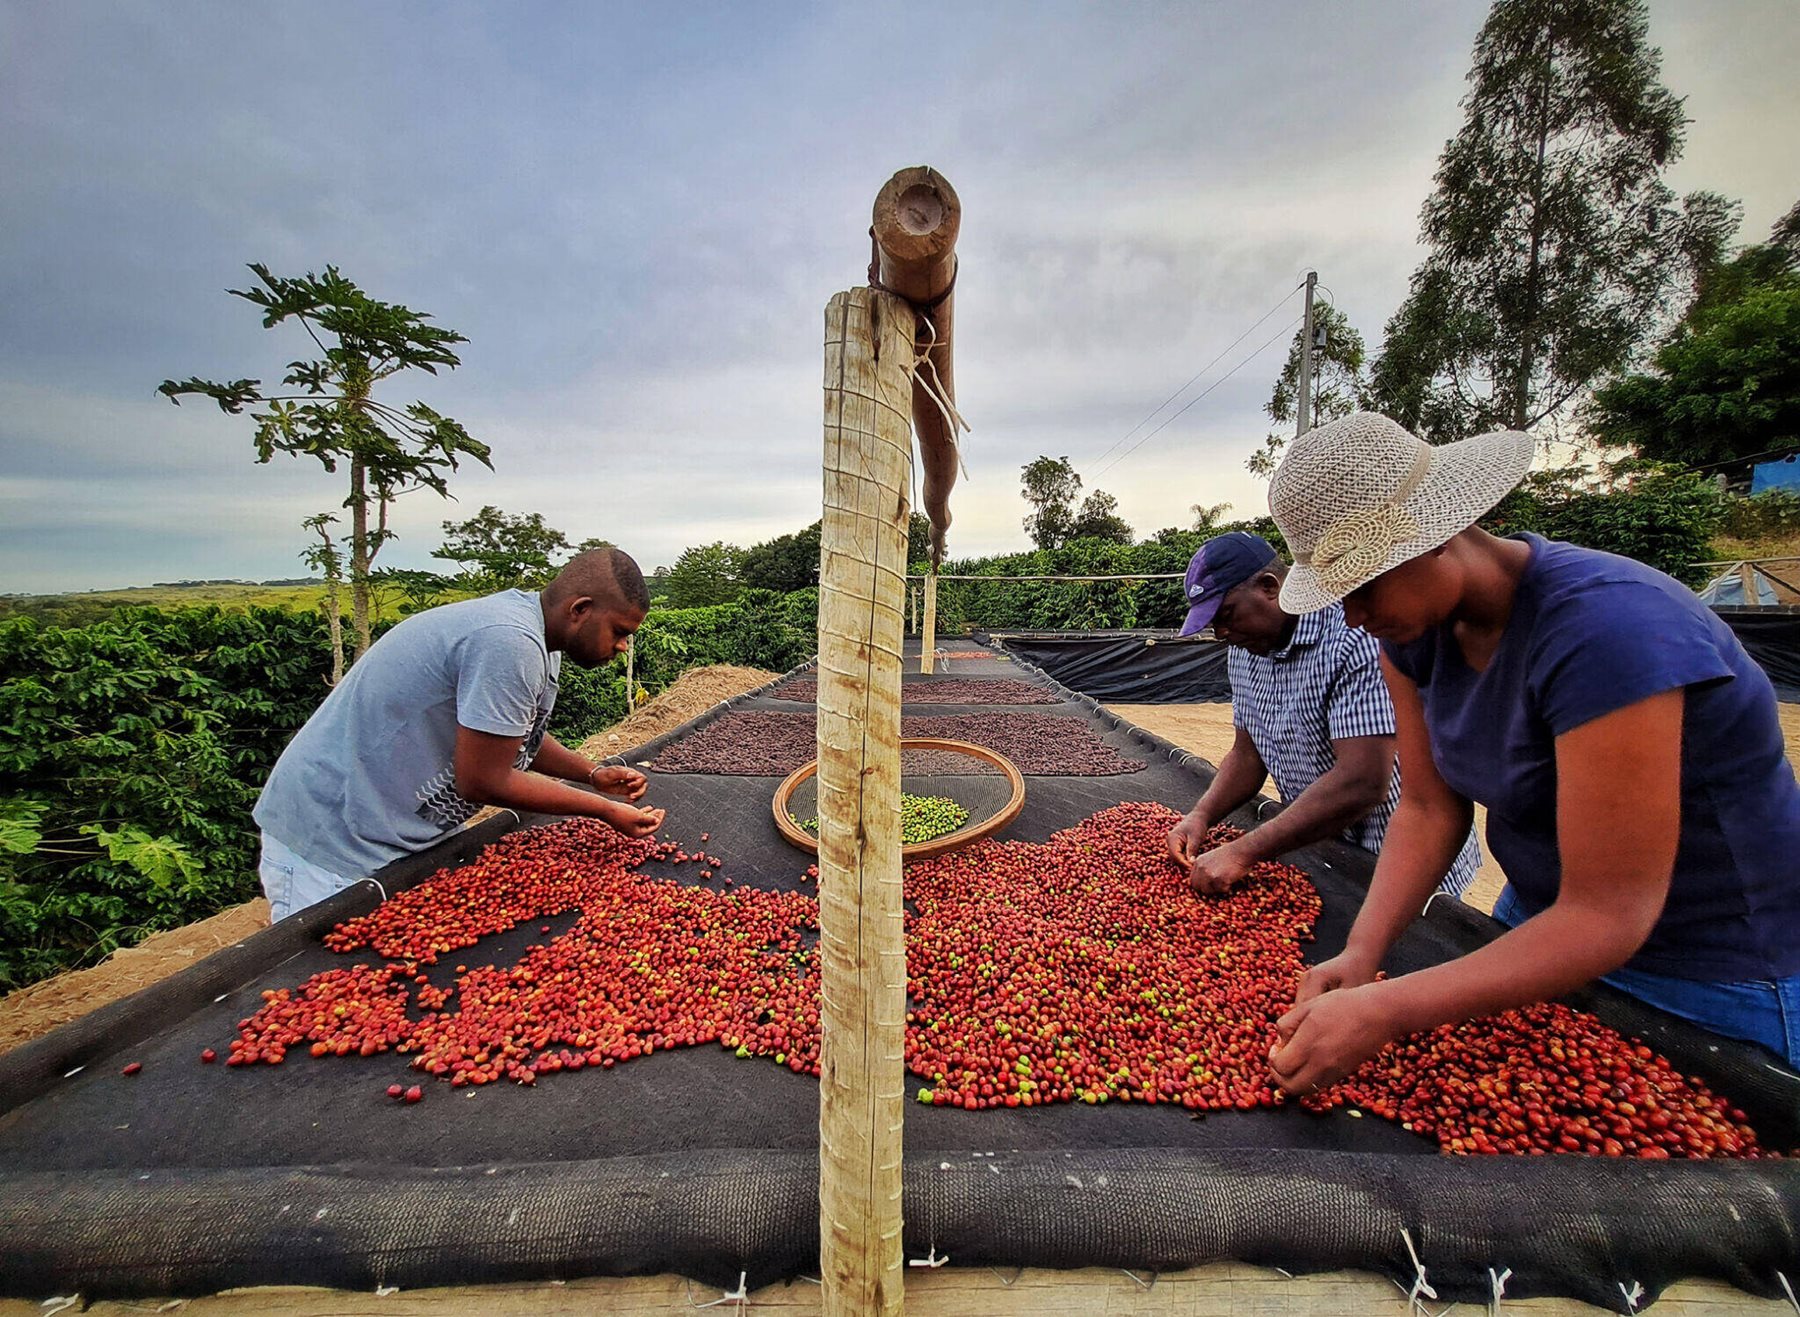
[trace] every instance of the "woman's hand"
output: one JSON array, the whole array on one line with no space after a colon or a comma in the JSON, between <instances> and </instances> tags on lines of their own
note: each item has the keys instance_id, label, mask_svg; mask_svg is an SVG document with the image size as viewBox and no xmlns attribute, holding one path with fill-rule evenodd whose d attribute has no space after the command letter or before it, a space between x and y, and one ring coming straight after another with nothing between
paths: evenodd
<instances>
[{"instance_id":1,"label":"woman's hand","mask_svg":"<svg viewBox=\"0 0 1800 1317\"><path fill-rule=\"evenodd\" d=\"M1323 992L1296 1006L1276 1023L1281 1042L1271 1050L1269 1060L1271 1075L1284 1090L1300 1096L1339 1081L1376 1054L1395 1037L1394 1025L1383 1007L1378 985L1366 985Z\"/></svg>"},{"instance_id":2,"label":"woman's hand","mask_svg":"<svg viewBox=\"0 0 1800 1317\"><path fill-rule=\"evenodd\" d=\"M1380 965L1370 958L1347 949L1337 956L1309 969L1303 977L1296 994L1296 1005L1302 1005L1330 991L1360 987L1375 980Z\"/></svg>"}]
</instances>

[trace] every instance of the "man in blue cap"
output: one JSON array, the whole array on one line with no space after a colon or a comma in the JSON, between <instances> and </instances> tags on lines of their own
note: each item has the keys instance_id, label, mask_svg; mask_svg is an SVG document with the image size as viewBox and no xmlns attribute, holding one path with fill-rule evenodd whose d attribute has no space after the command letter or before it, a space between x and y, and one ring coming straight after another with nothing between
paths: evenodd
<instances>
[{"instance_id":1,"label":"man in blue cap","mask_svg":"<svg viewBox=\"0 0 1800 1317\"><path fill-rule=\"evenodd\" d=\"M1228 646L1235 740L1207 791L1168 836L1169 853L1187 869L1196 892L1221 894L1244 877L1252 865L1325 838L1340 837L1373 852L1378 851L1400 794L1395 759L1395 718L1374 638L1345 622L1341 603L1298 618L1281 610L1278 592L1288 569L1267 540L1244 532L1230 532L1207 541L1190 561L1184 585L1190 609L1179 634L1192 635L1209 626ZM1202 851L1209 829L1255 796L1272 773L1285 806L1280 814L1225 845ZM1440 888L1458 896L1474 876L1481 857L1472 831Z\"/></svg>"}]
</instances>

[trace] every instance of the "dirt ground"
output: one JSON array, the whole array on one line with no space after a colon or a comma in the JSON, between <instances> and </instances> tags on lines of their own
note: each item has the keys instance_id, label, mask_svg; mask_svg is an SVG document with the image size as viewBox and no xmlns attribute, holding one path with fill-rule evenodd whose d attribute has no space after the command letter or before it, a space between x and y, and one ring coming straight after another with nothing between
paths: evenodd
<instances>
[{"instance_id":1,"label":"dirt ground","mask_svg":"<svg viewBox=\"0 0 1800 1317\"><path fill-rule=\"evenodd\" d=\"M260 897L193 924L151 936L139 945L122 949L97 967L65 973L0 997L0 1054L30 1041L74 1019L192 965L210 953L233 944L269 925L268 903ZM724 665L692 670L620 723L586 739L580 752L599 759L645 741L689 720L712 705L765 684L780 674L752 668Z\"/></svg>"},{"instance_id":2,"label":"dirt ground","mask_svg":"<svg viewBox=\"0 0 1800 1317\"><path fill-rule=\"evenodd\" d=\"M21 1045L118 998L127 996L170 974L183 970L216 951L234 944L269 925L268 902L259 898L226 910L200 922L153 935L134 947L123 948L97 967L67 972L0 997L0 1054Z\"/></svg>"},{"instance_id":3,"label":"dirt ground","mask_svg":"<svg viewBox=\"0 0 1800 1317\"><path fill-rule=\"evenodd\" d=\"M1203 704L1119 704L1106 706L1114 713L1216 764L1230 749L1234 736L1229 703ZM1477 805L1476 822L1483 844L1483 864L1463 900L1490 914L1504 884L1504 874L1486 852L1486 809ZM1789 761L1800 775L1800 704L1785 703L1778 706Z\"/></svg>"}]
</instances>

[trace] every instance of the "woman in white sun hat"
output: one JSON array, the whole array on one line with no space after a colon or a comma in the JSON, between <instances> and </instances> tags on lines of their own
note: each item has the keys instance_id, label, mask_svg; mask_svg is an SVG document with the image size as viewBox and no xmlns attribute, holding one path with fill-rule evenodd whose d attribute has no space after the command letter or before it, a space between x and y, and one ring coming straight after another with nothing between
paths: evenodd
<instances>
[{"instance_id":1,"label":"woman in white sun hat","mask_svg":"<svg viewBox=\"0 0 1800 1317\"><path fill-rule=\"evenodd\" d=\"M1396 716L1402 791L1366 898L1342 953L1308 972L1270 1059L1275 1079L1295 1093L1330 1083L1405 1034L1557 996L1599 978L1718 1033L1762 1044L1800 1068L1800 788L1786 759L1772 686L1722 621L1674 579L1629 559L1526 535L1499 539L1473 525L1525 476L1534 452L1530 435L1503 431L1433 448L1384 416L1357 412L1296 439L1270 484L1270 508L1296 560L1279 595L1283 609L1301 614L1343 599L1346 620L1379 638ZM1510 931L1461 959L1376 983L1387 949L1424 906L1469 829L1473 801L1488 806L1488 845L1510 879L1494 914Z\"/></svg>"}]
</instances>

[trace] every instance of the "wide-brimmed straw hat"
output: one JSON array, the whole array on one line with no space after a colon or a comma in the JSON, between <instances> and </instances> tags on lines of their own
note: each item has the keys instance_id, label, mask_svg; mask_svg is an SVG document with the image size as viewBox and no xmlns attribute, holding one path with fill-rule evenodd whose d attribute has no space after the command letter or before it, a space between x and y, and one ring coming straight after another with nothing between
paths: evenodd
<instances>
[{"instance_id":1,"label":"wide-brimmed straw hat","mask_svg":"<svg viewBox=\"0 0 1800 1317\"><path fill-rule=\"evenodd\" d=\"M1270 508L1295 562L1280 591L1281 608L1299 615L1324 608L1381 574L1450 540L1498 503L1527 473L1535 451L1532 436L1518 431L1498 431L1439 446L1430 446L1384 415L1358 411L1294 439L1270 484Z\"/></svg>"}]
</instances>

